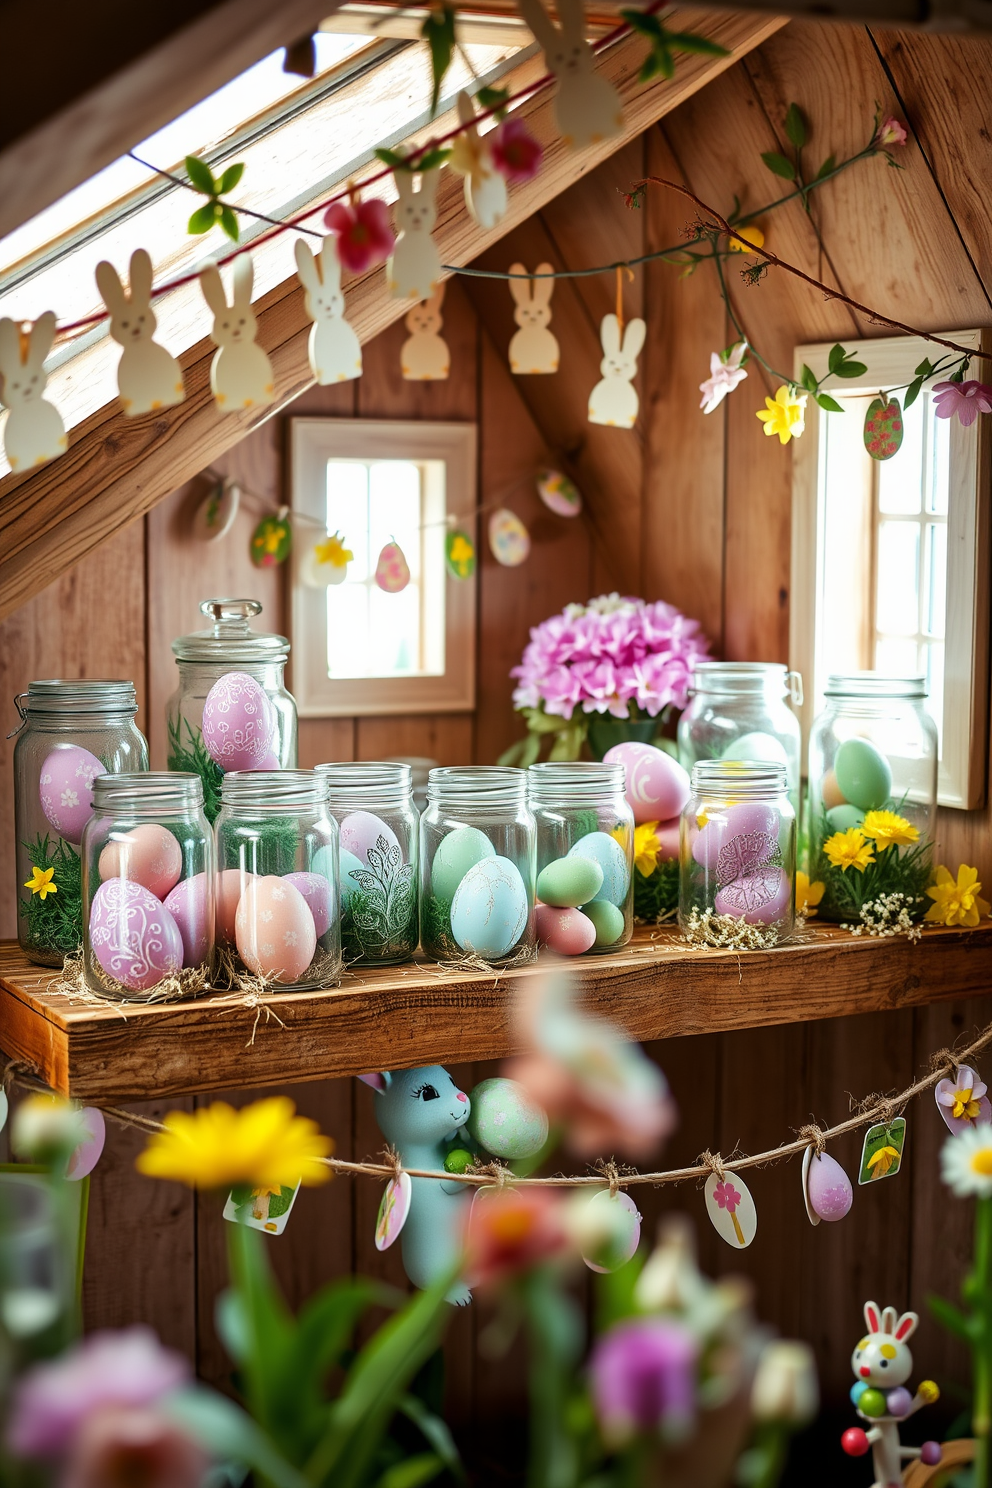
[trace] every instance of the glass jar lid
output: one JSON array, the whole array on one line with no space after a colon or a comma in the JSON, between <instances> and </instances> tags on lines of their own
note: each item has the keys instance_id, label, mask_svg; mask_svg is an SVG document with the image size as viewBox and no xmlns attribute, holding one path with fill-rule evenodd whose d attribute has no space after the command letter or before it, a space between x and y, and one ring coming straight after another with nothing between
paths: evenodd
<instances>
[{"instance_id":1,"label":"glass jar lid","mask_svg":"<svg viewBox=\"0 0 992 1488\"><path fill-rule=\"evenodd\" d=\"M126 772L119 774L105 774L95 777L93 785L94 810L109 813L115 809L130 814L154 815L158 811L168 812L181 808L196 810L203 806L203 780L198 774L183 772Z\"/></svg>"},{"instance_id":2,"label":"glass jar lid","mask_svg":"<svg viewBox=\"0 0 992 1488\"><path fill-rule=\"evenodd\" d=\"M526 772L515 767L485 766L458 766L454 767L441 767L431 770L428 781L428 799L454 806L481 809L524 803L526 788Z\"/></svg>"},{"instance_id":3,"label":"glass jar lid","mask_svg":"<svg viewBox=\"0 0 992 1488\"><path fill-rule=\"evenodd\" d=\"M693 795L724 798L749 799L785 794L788 788L788 768L783 764L754 761L743 762L715 760L701 760L692 765L691 787Z\"/></svg>"},{"instance_id":4,"label":"glass jar lid","mask_svg":"<svg viewBox=\"0 0 992 1488\"><path fill-rule=\"evenodd\" d=\"M893 676L874 671L865 670L843 674L830 674L823 694L827 697L849 697L859 699L922 699L927 697L926 677L922 676Z\"/></svg>"},{"instance_id":5,"label":"glass jar lid","mask_svg":"<svg viewBox=\"0 0 992 1488\"><path fill-rule=\"evenodd\" d=\"M413 787L413 773L409 764L386 761L363 761L359 762L332 762L315 765L315 773L324 777L328 783L330 800L352 808L373 805L405 804L411 796Z\"/></svg>"},{"instance_id":6,"label":"glass jar lid","mask_svg":"<svg viewBox=\"0 0 992 1488\"><path fill-rule=\"evenodd\" d=\"M758 695L769 692L789 695L797 707L803 703L803 688L801 674L788 670L785 664L740 662L707 661L695 663L692 668L690 695L698 693L733 695Z\"/></svg>"},{"instance_id":7,"label":"glass jar lid","mask_svg":"<svg viewBox=\"0 0 992 1488\"><path fill-rule=\"evenodd\" d=\"M228 772L224 775L221 784L221 805L258 813L305 807L316 807L326 804L329 795L327 779L311 770L293 770Z\"/></svg>"},{"instance_id":8,"label":"glass jar lid","mask_svg":"<svg viewBox=\"0 0 992 1488\"><path fill-rule=\"evenodd\" d=\"M621 763L589 762L580 761L562 762L548 762L531 764L527 773L528 798L535 804L552 806L587 801L597 797L623 794L625 786L625 766Z\"/></svg>"},{"instance_id":9,"label":"glass jar lid","mask_svg":"<svg viewBox=\"0 0 992 1488\"><path fill-rule=\"evenodd\" d=\"M135 687L133 681L100 679L44 679L29 682L27 692L18 695L14 702L23 720L31 713L48 715L67 711L91 715L103 712L135 715L138 708Z\"/></svg>"},{"instance_id":10,"label":"glass jar lid","mask_svg":"<svg viewBox=\"0 0 992 1488\"><path fill-rule=\"evenodd\" d=\"M286 661L290 651L290 642L285 636L253 631L249 622L263 611L262 603L253 599L220 598L204 600L200 605L200 612L214 621L209 628L176 638L171 645L176 659L213 663L260 663Z\"/></svg>"}]
</instances>

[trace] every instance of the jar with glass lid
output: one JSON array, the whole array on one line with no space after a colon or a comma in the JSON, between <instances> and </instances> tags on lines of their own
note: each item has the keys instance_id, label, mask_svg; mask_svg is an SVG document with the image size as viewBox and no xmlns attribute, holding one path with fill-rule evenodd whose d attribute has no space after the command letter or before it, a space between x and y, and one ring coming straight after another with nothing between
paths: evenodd
<instances>
[{"instance_id":1,"label":"jar with glass lid","mask_svg":"<svg viewBox=\"0 0 992 1488\"><path fill-rule=\"evenodd\" d=\"M801 706L803 700L802 677L781 664L708 661L693 665L688 705L680 717L678 728L679 761L689 772L699 760L758 761L786 765L793 803L797 808L801 774L801 736L799 722L788 703Z\"/></svg>"},{"instance_id":2,"label":"jar with glass lid","mask_svg":"<svg viewBox=\"0 0 992 1488\"><path fill-rule=\"evenodd\" d=\"M903 896L888 907L892 919L904 908L912 920L920 919L930 904L924 890L932 883L938 762L937 728L926 707L926 682L922 676L896 677L865 671L828 676L824 707L812 726L809 749L809 874L811 882L824 884L817 912L821 919L857 924L864 909L894 895Z\"/></svg>"},{"instance_id":3,"label":"jar with glass lid","mask_svg":"<svg viewBox=\"0 0 992 1488\"><path fill-rule=\"evenodd\" d=\"M632 885L634 817L625 795L625 769L624 764L575 762L539 762L528 769L528 799L536 822L537 901L536 922L538 942L561 954L581 954L588 951L605 951L628 943L632 932Z\"/></svg>"},{"instance_id":4,"label":"jar with glass lid","mask_svg":"<svg viewBox=\"0 0 992 1488\"><path fill-rule=\"evenodd\" d=\"M297 713L295 701L284 685L284 672L291 645L286 637L254 631L249 622L263 610L257 599L218 599L203 600L199 610L213 622L208 628L177 638L172 646L179 670L179 684L167 705L168 769L195 772L203 779L205 812L212 823L220 808L222 776L230 771L268 771L295 768L297 760Z\"/></svg>"},{"instance_id":5,"label":"jar with glass lid","mask_svg":"<svg viewBox=\"0 0 992 1488\"><path fill-rule=\"evenodd\" d=\"M413 803L413 771L408 763L384 762L324 763L314 768L328 782L330 811L339 827L341 929L343 958L348 964L383 965L411 959L419 942L418 885L419 814Z\"/></svg>"},{"instance_id":6,"label":"jar with glass lid","mask_svg":"<svg viewBox=\"0 0 992 1488\"><path fill-rule=\"evenodd\" d=\"M335 985L341 971L341 947L339 899L338 825L328 810L327 778L309 770L231 772L223 777L221 809L215 824L217 854L216 917L218 946L236 985L244 985L245 974L279 990L308 990Z\"/></svg>"},{"instance_id":7,"label":"jar with glass lid","mask_svg":"<svg viewBox=\"0 0 992 1488\"><path fill-rule=\"evenodd\" d=\"M44 965L61 966L66 955L75 955L83 941L82 884L79 850L84 828L93 810L93 784L98 775L148 770L148 746L136 724L137 702L133 682L120 680L47 680L34 681L14 701L21 718L14 750L14 797L19 944L29 958Z\"/></svg>"},{"instance_id":8,"label":"jar with glass lid","mask_svg":"<svg viewBox=\"0 0 992 1488\"><path fill-rule=\"evenodd\" d=\"M96 777L93 812L84 832L81 846L84 917L84 978L91 991L114 1000L149 1001L195 994L208 985L214 964L214 842L203 809L202 781L195 773L147 772Z\"/></svg>"},{"instance_id":9,"label":"jar with glass lid","mask_svg":"<svg viewBox=\"0 0 992 1488\"><path fill-rule=\"evenodd\" d=\"M756 932L749 941L737 939L729 943L774 944L789 937L794 931L795 908L796 814L789 796L786 768L783 764L708 760L697 762L692 769L691 796L683 811L681 823L679 925L691 940L707 938L707 931L726 932L731 938L753 926Z\"/></svg>"},{"instance_id":10,"label":"jar with glass lid","mask_svg":"<svg viewBox=\"0 0 992 1488\"><path fill-rule=\"evenodd\" d=\"M535 882L535 821L526 799L526 772L508 767L467 766L432 769L428 782L428 802L420 825L421 904L420 908L421 942L426 955L440 961L455 961L474 956L492 965L529 957L535 950L534 886Z\"/></svg>"}]
</instances>

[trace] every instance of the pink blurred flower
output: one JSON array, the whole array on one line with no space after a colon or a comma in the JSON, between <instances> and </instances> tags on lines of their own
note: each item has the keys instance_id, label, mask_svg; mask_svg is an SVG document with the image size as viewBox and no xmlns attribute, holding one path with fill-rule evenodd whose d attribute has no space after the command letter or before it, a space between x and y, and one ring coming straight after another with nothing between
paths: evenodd
<instances>
[{"instance_id":1,"label":"pink blurred flower","mask_svg":"<svg viewBox=\"0 0 992 1488\"><path fill-rule=\"evenodd\" d=\"M199 1446L176 1424L152 1410L105 1408L98 1411L83 1424L62 1478L60 1488L198 1488L210 1461Z\"/></svg>"},{"instance_id":2,"label":"pink blurred flower","mask_svg":"<svg viewBox=\"0 0 992 1488\"><path fill-rule=\"evenodd\" d=\"M538 1189L508 1190L478 1197L470 1208L465 1235L465 1274L470 1286L483 1286L499 1284L569 1250L571 1243L563 1212L563 1201L556 1193Z\"/></svg>"},{"instance_id":3,"label":"pink blurred flower","mask_svg":"<svg viewBox=\"0 0 992 1488\"><path fill-rule=\"evenodd\" d=\"M683 1440L691 1428L696 1409L696 1365L700 1343L686 1327L671 1319L641 1318L620 1322L596 1343L589 1366L595 1410L604 1436L610 1444L620 1446L638 1435L656 1435L671 1441Z\"/></svg>"},{"instance_id":4,"label":"pink blurred flower","mask_svg":"<svg viewBox=\"0 0 992 1488\"><path fill-rule=\"evenodd\" d=\"M543 148L531 133L523 120L512 115L504 120L489 136L487 140L495 168L509 183L522 183L533 179L539 172L543 157Z\"/></svg>"},{"instance_id":5,"label":"pink blurred flower","mask_svg":"<svg viewBox=\"0 0 992 1488\"><path fill-rule=\"evenodd\" d=\"M378 198L333 203L325 214L324 221L329 231L336 236L339 259L344 267L354 274L363 273L383 262L392 250L395 241L386 204Z\"/></svg>"},{"instance_id":6,"label":"pink blurred flower","mask_svg":"<svg viewBox=\"0 0 992 1488\"><path fill-rule=\"evenodd\" d=\"M974 423L980 413L992 413L992 387L975 380L960 382L945 381L934 385L933 390L936 416L948 419L955 416L965 428Z\"/></svg>"},{"instance_id":7,"label":"pink blurred flower","mask_svg":"<svg viewBox=\"0 0 992 1488\"><path fill-rule=\"evenodd\" d=\"M710 368L710 377L699 385L703 396L700 406L704 413L708 414L714 411L728 394L749 376L742 363L748 349L746 342L742 341L723 354L716 352L711 353Z\"/></svg>"},{"instance_id":8,"label":"pink blurred flower","mask_svg":"<svg viewBox=\"0 0 992 1488\"><path fill-rule=\"evenodd\" d=\"M875 137L875 143L884 148L891 146L902 146L906 144L908 136L907 131L903 124L895 118L890 116L884 119L880 125Z\"/></svg>"}]
</instances>

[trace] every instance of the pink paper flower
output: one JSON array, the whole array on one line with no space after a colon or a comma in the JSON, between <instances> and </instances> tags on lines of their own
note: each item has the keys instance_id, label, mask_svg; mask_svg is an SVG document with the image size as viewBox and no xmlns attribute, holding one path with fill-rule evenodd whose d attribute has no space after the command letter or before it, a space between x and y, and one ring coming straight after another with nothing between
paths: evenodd
<instances>
[{"instance_id":1,"label":"pink paper flower","mask_svg":"<svg viewBox=\"0 0 992 1488\"><path fill-rule=\"evenodd\" d=\"M741 1201L741 1193L734 1188L731 1180L726 1180L715 1185L713 1196L721 1209L726 1209L729 1214L733 1215Z\"/></svg>"},{"instance_id":2,"label":"pink paper flower","mask_svg":"<svg viewBox=\"0 0 992 1488\"><path fill-rule=\"evenodd\" d=\"M906 144L908 138L906 128L895 118L890 116L883 120L876 134L875 143L884 148L892 146L902 146Z\"/></svg>"},{"instance_id":3,"label":"pink paper flower","mask_svg":"<svg viewBox=\"0 0 992 1488\"><path fill-rule=\"evenodd\" d=\"M66 1466L61 1488L199 1488L210 1461L199 1446L176 1424L152 1410L104 1408L98 1411L84 1423Z\"/></svg>"},{"instance_id":4,"label":"pink paper flower","mask_svg":"<svg viewBox=\"0 0 992 1488\"><path fill-rule=\"evenodd\" d=\"M504 120L487 138L493 164L498 172L510 183L522 183L533 179L539 172L543 157L543 148L531 133L523 120L512 115Z\"/></svg>"},{"instance_id":5,"label":"pink paper flower","mask_svg":"<svg viewBox=\"0 0 992 1488\"><path fill-rule=\"evenodd\" d=\"M612 1445L620 1446L638 1435L650 1434L676 1441L684 1438L690 1430L696 1410L696 1367L700 1344L685 1325L673 1319L637 1318L618 1323L597 1342L590 1363L593 1402L605 1439Z\"/></svg>"},{"instance_id":6,"label":"pink paper flower","mask_svg":"<svg viewBox=\"0 0 992 1488\"><path fill-rule=\"evenodd\" d=\"M700 406L704 413L708 414L714 411L728 394L734 390L749 374L742 364L747 351L747 343L742 341L724 353L711 353L711 376L699 386L703 396Z\"/></svg>"},{"instance_id":7,"label":"pink paper flower","mask_svg":"<svg viewBox=\"0 0 992 1488\"><path fill-rule=\"evenodd\" d=\"M981 1124L992 1124L992 1103L988 1098L986 1085L975 1070L963 1065L958 1068L954 1079L945 1078L938 1082L935 1093L937 1102L941 1107L945 1122L951 1131L955 1132Z\"/></svg>"},{"instance_id":8,"label":"pink paper flower","mask_svg":"<svg viewBox=\"0 0 992 1488\"><path fill-rule=\"evenodd\" d=\"M936 417L948 419L955 416L963 426L968 427L975 422L979 413L992 413L992 387L975 380L968 380L961 383L946 381L934 385L933 389Z\"/></svg>"},{"instance_id":9,"label":"pink paper flower","mask_svg":"<svg viewBox=\"0 0 992 1488\"><path fill-rule=\"evenodd\" d=\"M383 262L391 252L395 241L386 204L377 198L346 202L342 201L332 204L325 214L325 226L336 236L339 259L344 267L354 274L361 274Z\"/></svg>"}]
</instances>

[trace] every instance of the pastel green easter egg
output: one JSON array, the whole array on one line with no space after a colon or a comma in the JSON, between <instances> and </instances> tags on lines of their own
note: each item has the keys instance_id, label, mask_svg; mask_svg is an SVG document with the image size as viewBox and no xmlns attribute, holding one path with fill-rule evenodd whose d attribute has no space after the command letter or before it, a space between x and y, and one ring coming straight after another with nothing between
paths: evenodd
<instances>
[{"instance_id":1,"label":"pastel green easter egg","mask_svg":"<svg viewBox=\"0 0 992 1488\"><path fill-rule=\"evenodd\" d=\"M891 793L892 775L888 761L870 741L858 737L843 741L835 755L834 770L838 788L847 802L866 811L881 808Z\"/></svg>"},{"instance_id":2,"label":"pastel green easter egg","mask_svg":"<svg viewBox=\"0 0 992 1488\"><path fill-rule=\"evenodd\" d=\"M742 762L754 760L788 765L788 754L778 738L763 731L753 731L737 738L723 750L722 759L731 762Z\"/></svg>"},{"instance_id":3,"label":"pastel green easter egg","mask_svg":"<svg viewBox=\"0 0 992 1488\"><path fill-rule=\"evenodd\" d=\"M625 928L624 914L621 909L608 901L598 900L582 906L583 912L592 922L596 930L595 947L614 945L620 938Z\"/></svg>"},{"instance_id":4,"label":"pastel green easter egg","mask_svg":"<svg viewBox=\"0 0 992 1488\"><path fill-rule=\"evenodd\" d=\"M604 879L603 869L595 859L576 856L558 859L546 865L537 879L537 896L546 906L575 908L594 898L603 885Z\"/></svg>"},{"instance_id":5,"label":"pastel green easter egg","mask_svg":"<svg viewBox=\"0 0 992 1488\"><path fill-rule=\"evenodd\" d=\"M880 1417L886 1414L887 1406L885 1395L877 1389L869 1388L863 1392L858 1403L858 1408L865 1416L874 1417Z\"/></svg>"},{"instance_id":6,"label":"pastel green easter egg","mask_svg":"<svg viewBox=\"0 0 992 1488\"><path fill-rule=\"evenodd\" d=\"M828 810L826 814L828 823L836 831L845 831L861 825L864 819L864 811L854 806L845 804Z\"/></svg>"},{"instance_id":7,"label":"pastel green easter egg","mask_svg":"<svg viewBox=\"0 0 992 1488\"><path fill-rule=\"evenodd\" d=\"M625 852L615 838L602 831L595 831L587 834L578 840L569 851L568 858L589 858L598 864L603 874L602 886L593 897L594 901L606 901L616 906L624 905L630 884L630 876Z\"/></svg>"},{"instance_id":8,"label":"pastel green easter egg","mask_svg":"<svg viewBox=\"0 0 992 1488\"><path fill-rule=\"evenodd\" d=\"M485 833L474 827L462 827L453 831L443 838L436 851L432 866L432 887L435 898L449 901L453 899L456 889L470 869L484 859L496 857L495 848Z\"/></svg>"},{"instance_id":9,"label":"pastel green easter egg","mask_svg":"<svg viewBox=\"0 0 992 1488\"><path fill-rule=\"evenodd\" d=\"M444 1168L446 1172L456 1174L464 1174L474 1161L472 1153L462 1148L453 1148L447 1154L444 1160Z\"/></svg>"},{"instance_id":10,"label":"pastel green easter egg","mask_svg":"<svg viewBox=\"0 0 992 1488\"><path fill-rule=\"evenodd\" d=\"M521 1083L497 1076L482 1082L471 1091L471 1112L467 1125L470 1135L492 1156L505 1160L530 1158L540 1152L548 1138L549 1122L545 1111L534 1102Z\"/></svg>"}]
</instances>

